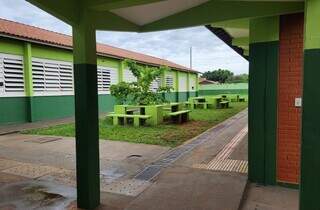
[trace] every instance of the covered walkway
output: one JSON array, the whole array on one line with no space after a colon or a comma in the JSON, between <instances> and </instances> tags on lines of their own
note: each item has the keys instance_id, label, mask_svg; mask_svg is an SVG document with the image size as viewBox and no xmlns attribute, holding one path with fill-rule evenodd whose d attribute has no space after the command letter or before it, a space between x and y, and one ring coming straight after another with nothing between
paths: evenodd
<instances>
[{"instance_id":1,"label":"covered walkway","mask_svg":"<svg viewBox=\"0 0 320 210\"><path fill-rule=\"evenodd\" d=\"M100 164L101 168L100 177L100 185L102 209L158 210L177 209L215 209L234 210L238 209L241 202L247 181L247 109L197 137L174 149L159 146L132 144L122 142L100 141ZM17 134L9 134L0 137L0 183L4 183L0 190L1 200L0 208L50 208L58 207L62 208L73 208L76 204L76 181L74 163L75 159L74 138L52 139L55 137L47 137L47 141L41 141L41 137ZM137 153L142 157L132 157ZM49 192L52 198L47 197Z\"/></svg>"},{"instance_id":2,"label":"covered walkway","mask_svg":"<svg viewBox=\"0 0 320 210\"><path fill-rule=\"evenodd\" d=\"M172 29L209 24L222 28L228 32L232 39L232 44L240 47L249 58L250 63L249 106L249 181L257 183L273 185L282 184L300 188L300 210L319 210L318 196L320 192L320 183L318 178L320 174L320 164L318 121L320 100L317 96L320 60L320 29L317 24L320 17L320 0L285 0L263 1L258 0L242 1L190 0L186 1L174 0L58 0L54 1L42 0L27 0L33 4L73 26L76 129L77 191L78 207L92 209L100 205L98 120L97 73L95 31L100 30L129 31L143 32ZM301 98L303 94L303 110L301 110Z\"/></svg>"}]
</instances>

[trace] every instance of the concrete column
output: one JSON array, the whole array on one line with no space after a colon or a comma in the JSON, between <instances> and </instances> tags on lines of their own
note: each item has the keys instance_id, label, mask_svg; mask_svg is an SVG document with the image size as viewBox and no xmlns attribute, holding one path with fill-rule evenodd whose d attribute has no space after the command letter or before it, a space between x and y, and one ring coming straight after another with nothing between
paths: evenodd
<instances>
[{"instance_id":1,"label":"concrete column","mask_svg":"<svg viewBox=\"0 0 320 210\"><path fill-rule=\"evenodd\" d=\"M99 159L99 137L98 114L98 103L97 80L97 68L96 45L96 38L95 31L88 19L84 10L78 25L73 25L74 67L75 105L76 131L76 157L77 179L77 203L79 208L88 209L94 209L99 205L100 201Z\"/></svg>"},{"instance_id":2,"label":"concrete column","mask_svg":"<svg viewBox=\"0 0 320 210\"><path fill-rule=\"evenodd\" d=\"M24 46L24 59L23 57L24 65L24 76L25 92L27 99L27 121L29 122L33 122L32 111L33 111L32 107L33 87L32 68L32 48L31 43L27 43L27 41Z\"/></svg>"},{"instance_id":3,"label":"concrete column","mask_svg":"<svg viewBox=\"0 0 320 210\"><path fill-rule=\"evenodd\" d=\"M179 102L179 72L175 70L175 91L176 95L175 93L176 97L176 102Z\"/></svg>"},{"instance_id":4,"label":"concrete column","mask_svg":"<svg viewBox=\"0 0 320 210\"><path fill-rule=\"evenodd\" d=\"M300 210L318 210L320 205L319 199L320 189L320 137L319 126L320 106L319 89L320 67L320 27L319 23L320 17L320 0L305 0L305 19L304 48L303 97L302 126L301 166L300 195Z\"/></svg>"},{"instance_id":5,"label":"concrete column","mask_svg":"<svg viewBox=\"0 0 320 210\"><path fill-rule=\"evenodd\" d=\"M190 95L190 73L187 73L187 101L189 99Z\"/></svg>"},{"instance_id":6,"label":"concrete column","mask_svg":"<svg viewBox=\"0 0 320 210\"><path fill-rule=\"evenodd\" d=\"M250 20L250 60L249 71L250 75L249 84L249 130L248 139L249 181L264 184L275 184L276 180L276 140L277 106L277 85L278 63L279 39L279 17L270 17Z\"/></svg>"},{"instance_id":7,"label":"concrete column","mask_svg":"<svg viewBox=\"0 0 320 210\"><path fill-rule=\"evenodd\" d=\"M118 73L119 82L123 82L123 74L125 66L124 61L125 60L123 60L119 62L119 66Z\"/></svg>"}]
</instances>

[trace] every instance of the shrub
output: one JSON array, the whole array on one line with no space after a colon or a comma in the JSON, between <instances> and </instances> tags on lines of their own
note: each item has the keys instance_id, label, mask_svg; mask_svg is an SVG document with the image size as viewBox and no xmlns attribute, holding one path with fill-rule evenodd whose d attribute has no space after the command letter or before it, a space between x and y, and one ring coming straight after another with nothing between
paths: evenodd
<instances>
[{"instance_id":1,"label":"shrub","mask_svg":"<svg viewBox=\"0 0 320 210\"><path fill-rule=\"evenodd\" d=\"M124 82L120 82L120 83L116 85L112 85L110 89L112 96L116 97L118 104L127 104L129 103L143 105L160 104L166 102L164 95L164 93L172 91L170 87L160 87L154 92L150 90L151 83L162 75L164 71L170 68L163 66L159 67L151 67L139 65L135 62L130 60L125 60L126 63L130 70L137 79L137 82L128 83Z\"/></svg>"}]
</instances>

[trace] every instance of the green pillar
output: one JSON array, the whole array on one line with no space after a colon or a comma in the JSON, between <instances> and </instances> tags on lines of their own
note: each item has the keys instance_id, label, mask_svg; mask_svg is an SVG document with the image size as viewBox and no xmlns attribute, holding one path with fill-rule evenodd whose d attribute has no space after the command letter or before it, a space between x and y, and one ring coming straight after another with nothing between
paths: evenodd
<instances>
[{"instance_id":1,"label":"green pillar","mask_svg":"<svg viewBox=\"0 0 320 210\"><path fill-rule=\"evenodd\" d=\"M100 201L99 159L99 137L98 114L98 103L97 80L97 68L96 45L96 39L95 30L92 25L86 17L86 13L84 10L79 24L73 26L74 66L75 106L76 138L76 151L77 185L77 203L79 208L88 209L94 209L99 205Z\"/></svg>"},{"instance_id":2,"label":"green pillar","mask_svg":"<svg viewBox=\"0 0 320 210\"><path fill-rule=\"evenodd\" d=\"M160 78L161 83L161 87L166 87L166 83L165 78L166 70L164 70L161 75ZM166 93L164 92L163 91L162 96L165 100L166 98Z\"/></svg>"},{"instance_id":3,"label":"green pillar","mask_svg":"<svg viewBox=\"0 0 320 210\"><path fill-rule=\"evenodd\" d=\"M263 184L276 184L276 150L277 116L277 86L278 64L279 40L279 17L269 17L250 20L250 59L249 72L250 76L249 83L249 126L248 143L249 173L248 177L250 181Z\"/></svg>"},{"instance_id":4,"label":"green pillar","mask_svg":"<svg viewBox=\"0 0 320 210\"><path fill-rule=\"evenodd\" d=\"M32 111L32 105L33 89L32 70L32 48L31 43L27 43L27 41L24 45L24 59L23 57L24 63L24 76L25 92L27 100L27 118L28 122L33 122Z\"/></svg>"},{"instance_id":5,"label":"green pillar","mask_svg":"<svg viewBox=\"0 0 320 210\"><path fill-rule=\"evenodd\" d=\"M304 44L304 63L303 99L302 122L302 135L301 158L301 169L300 192L300 210L318 210L320 205L319 197L320 191L320 140L319 124L320 108L319 88L320 68L320 27L319 23L320 17L320 0L306 0L305 5L305 21Z\"/></svg>"},{"instance_id":6,"label":"green pillar","mask_svg":"<svg viewBox=\"0 0 320 210\"><path fill-rule=\"evenodd\" d=\"M123 59L121 62L120 60L118 73L119 81L120 82L124 81L123 80L123 74L125 66L123 65L125 65Z\"/></svg>"},{"instance_id":7,"label":"green pillar","mask_svg":"<svg viewBox=\"0 0 320 210\"><path fill-rule=\"evenodd\" d=\"M200 75L196 74L196 86L195 84L196 92L196 97L200 96L199 95L199 76Z\"/></svg>"},{"instance_id":8,"label":"green pillar","mask_svg":"<svg viewBox=\"0 0 320 210\"><path fill-rule=\"evenodd\" d=\"M179 72L177 71L175 71L175 88L176 98L176 102L179 102Z\"/></svg>"},{"instance_id":9,"label":"green pillar","mask_svg":"<svg viewBox=\"0 0 320 210\"><path fill-rule=\"evenodd\" d=\"M190 73L187 73L187 101L189 99L190 95Z\"/></svg>"}]
</instances>

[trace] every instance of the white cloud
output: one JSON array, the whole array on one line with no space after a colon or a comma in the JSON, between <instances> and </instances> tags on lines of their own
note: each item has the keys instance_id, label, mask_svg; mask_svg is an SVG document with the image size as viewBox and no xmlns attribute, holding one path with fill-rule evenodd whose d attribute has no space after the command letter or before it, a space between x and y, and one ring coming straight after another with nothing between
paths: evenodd
<instances>
[{"instance_id":1,"label":"white cloud","mask_svg":"<svg viewBox=\"0 0 320 210\"><path fill-rule=\"evenodd\" d=\"M180 64L186 66L190 66L189 54L191 45L193 49L193 68L202 72L219 68L228 69L236 73L248 73L248 62L230 48L204 27L194 27L191 28L167 31L146 33L141 33L105 32L97 31L97 41L103 43L163 58ZM0 0L0 17L3 18L27 24L70 35L72 30L70 26L23 0Z\"/></svg>"}]
</instances>

